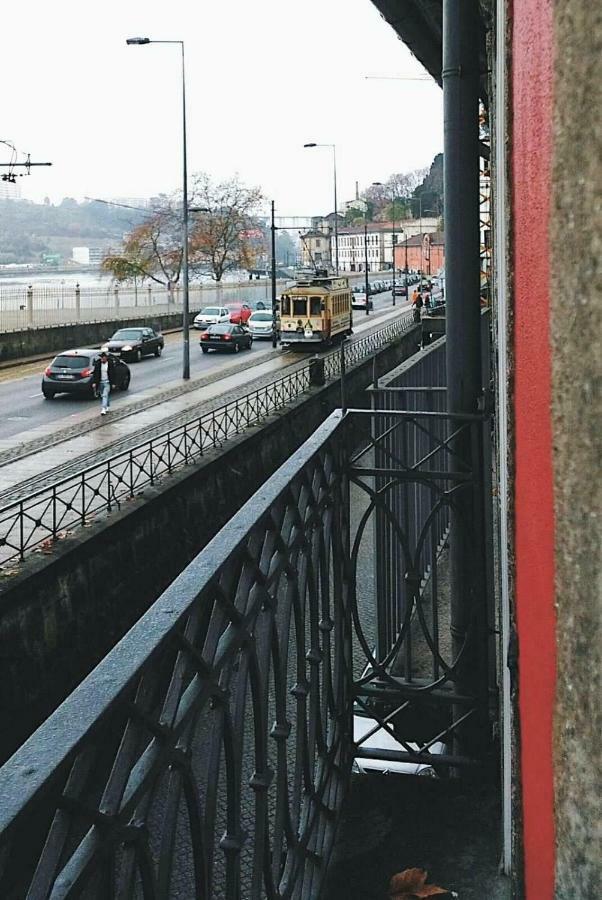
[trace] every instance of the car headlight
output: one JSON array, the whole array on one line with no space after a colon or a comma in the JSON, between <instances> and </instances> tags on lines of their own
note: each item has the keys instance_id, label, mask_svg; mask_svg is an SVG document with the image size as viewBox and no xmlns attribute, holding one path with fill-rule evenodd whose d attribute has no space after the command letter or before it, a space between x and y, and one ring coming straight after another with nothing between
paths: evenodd
<instances>
[{"instance_id":1,"label":"car headlight","mask_svg":"<svg viewBox=\"0 0 602 900\"><path fill-rule=\"evenodd\" d=\"M124 345L122 348L123 351L131 351L132 349L133 348L129 345Z\"/></svg>"}]
</instances>

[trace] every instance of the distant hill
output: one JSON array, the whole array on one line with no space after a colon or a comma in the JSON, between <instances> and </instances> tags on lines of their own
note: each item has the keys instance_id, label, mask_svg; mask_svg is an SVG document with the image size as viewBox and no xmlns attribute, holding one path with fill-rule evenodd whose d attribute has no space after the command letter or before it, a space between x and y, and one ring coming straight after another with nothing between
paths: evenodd
<instances>
[{"instance_id":1,"label":"distant hill","mask_svg":"<svg viewBox=\"0 0 602 900\"><path fill-rule=\"evenodd\" d=\"M443 153L439 153L434 158L429 170L421 184L414 189L412 197L421 199L423 214L426 209L434 215L443 215L443 197L444 193L443 170L443 164L444 160ZM412 209L414 217L419 216L420 204L416 202L412 204Z\"/></svg>"},{"instance_id":2,"label":"distant hill","mask_svg":"<svg viewBox=\"0 0 602 900\"><path fill-rule=\"evenodd\" d=\"M54 205L47 202L39 204L23 200L0 200L0 264L40 262L43 253L59 253L66 259L70 259L72 247L81 245L107 247L114 242L121 242L123 235L142 220L144 214L135 210L125 209L93 201L79 203L71 198L64 198L60 204Z\"/></svg>"}]
</instances>

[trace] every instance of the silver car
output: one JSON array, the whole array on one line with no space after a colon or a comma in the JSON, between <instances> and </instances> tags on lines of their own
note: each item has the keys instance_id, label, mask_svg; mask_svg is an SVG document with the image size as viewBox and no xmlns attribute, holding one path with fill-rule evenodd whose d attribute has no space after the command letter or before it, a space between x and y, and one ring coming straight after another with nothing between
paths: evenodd
<instances>
[{"instance_id":1,"label":"silver car","mask_svg":"<svg viewBox=\"0 0 602 900\"><path fill-rule=\"evenodd\" d=\"M269 310L257 310L252 313L247 322L247 326L254 338L271 338L273 333L272 314Z\"/></svg>"}]
</instances>

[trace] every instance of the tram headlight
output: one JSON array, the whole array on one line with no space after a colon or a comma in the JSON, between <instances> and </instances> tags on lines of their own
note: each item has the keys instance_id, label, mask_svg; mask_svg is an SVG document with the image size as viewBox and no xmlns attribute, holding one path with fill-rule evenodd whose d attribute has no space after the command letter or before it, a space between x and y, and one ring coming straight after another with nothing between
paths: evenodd
<instances>
[{"instance_id":1,"label":"tram headlight","mask_svg":"<svg viewBox=\"0 0 602 900\"><path fill-rule=\"evenodd\" d=\"M304 336L309 339L313 337L313 331L311 327L307 326L304 331Z\"/></svg>"}]
</instances>

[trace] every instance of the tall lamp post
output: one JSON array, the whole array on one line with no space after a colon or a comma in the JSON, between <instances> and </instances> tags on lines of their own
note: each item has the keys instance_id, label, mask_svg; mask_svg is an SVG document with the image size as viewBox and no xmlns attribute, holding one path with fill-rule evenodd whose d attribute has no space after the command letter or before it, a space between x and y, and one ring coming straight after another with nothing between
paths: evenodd
<instances>
[{"instance_id":1,"label":"tall lamp post","mask_svg":"<svg viewBox=\"0 0 602 900\"><path fill-rule=\"evenodd\" d=\"M369 285L368 268L369 264L368 259L367 225L367 221L365 218L364 225L364 257L365 279L366 309L365 307L366 315L369 315Z\"/></svg>"},{"instance_id":2,"label":"tall lamp post","mask_svg":"<svg viewBox=\"0 0 602 900\"><path fill-rule=\"evenodd\" d=\"M188 258L188 196L187 173L186 103L185 94L185 64L184 41L172 40L157 40L139 37L126 39L126 45L140 45L153 43L164 44L175 44L181 47L182 95L182 143L183 147L182 160L183 195L182 210L183 251L182 262L183 284L184 289L183 298L183 366L182 377L187 381L190 377L190 350L189 327L189 281Z\"/></svg>"},{"instance_id":3,"label":"tall lamp post","mask_svg":"<svg viewBox=\"0 0 602 900\"><path fill-rule=\"evenodd\" d=\"M328 148L332 149L333 157L333 169L334 191L334 206L335 222L334 226L335 236L335 269L336 275L339 275L339 260L338 237L338 214L337 191L336 151L336 144L324 144L311 142L303 144L304 148Z\"/></svg>"}]
</instances>

